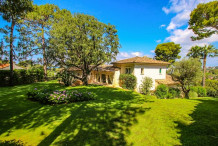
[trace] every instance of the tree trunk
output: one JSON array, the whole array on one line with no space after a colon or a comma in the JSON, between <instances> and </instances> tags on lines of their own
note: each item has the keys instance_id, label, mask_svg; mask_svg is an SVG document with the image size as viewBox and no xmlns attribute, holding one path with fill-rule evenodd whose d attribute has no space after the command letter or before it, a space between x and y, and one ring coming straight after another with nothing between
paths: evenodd
<instances>
[{"instance_id":1,"label":"tree trunk","mask_svg":"<svg viewBox=\"0 0 218 146\"><path fill-rule=\"evenodd\" d=\"M203 87L205 87L205 83L206 75L206 63L207 55L204 55L203 62L203 79L202 84L203 82Z\"/></svg>"},{"instance_id":2,"label":"tree trunk","mask_svg":"<svg viewBox=\"0 0 218 146\"><path fill-rule=\"evenodd\" d=\"M82 78L83 85L87 86L88 84L88 74L84 73L86 74L83 74L83 80Z\"/></svg>"},{"instance_id":3,"label":"tree trunk","mask_svg":"<svg viewBox=\"0 0 218 146\"><path fill-rule=\"evenodd\" d=\"M43 64L44 74L44 78L47 82L47 66L46 55L46 51L45 48L46 50L45 45L45 41L44 32L44 28L42 28L42 42L43 56Z\"/></svg>"},{"instance_id":4,"label":"tree trunk","mask_svg":"<svg viewBox=\"0 0 218 146\"><path fill-rule=\"evenodd\" d=\"M13 34L15 23L16 22L12 19L11 29L10 36L10 86L14 85L13 84Z\"/></svg>"}]
</instances>

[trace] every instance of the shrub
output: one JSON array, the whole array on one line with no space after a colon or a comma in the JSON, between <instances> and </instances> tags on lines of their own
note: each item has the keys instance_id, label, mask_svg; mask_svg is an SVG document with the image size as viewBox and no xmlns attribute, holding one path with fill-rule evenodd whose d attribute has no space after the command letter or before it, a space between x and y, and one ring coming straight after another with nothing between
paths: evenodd
<instances>
[{"instance_id":1,"label":"shrub","mask_svg":"<svg viewBox=\"0 0 218 146\"><path fill-rule=\"evenodd\" d=\"M196 92L192 91L190 91L188 95L189 95L189 99L190 98L198 97L198 94Z\"/></svg>"},{"instance_id":2,"label":"shrub","mask_svg":"<svg viewBox=\"0 0 218 146\"><path fill-rule=\"evenodd\" d=\"M207 96L212 97L218 97L218 91L211 87L206 87L207 92Z\"/></svg>"},{"instance_id":3,"label":"shrub","mask_svg":"<svg viewBox=\"0 0 218 146\"><path fill-rule=\"evenodd\" d=\"M206 80L206 87L211 87L217 90L218 90L218 80Z\"/></svg>"},{"instance_id":4,"label":"shrub","mask_svg":"<svg viewBox=\"0 0 218 146\"><path fill-rule=\"evenodd\" d=\"M198 97L203 97L207 96L207 92L205 88L201 86L192 86L194 87L190 87L190 91L193 91L197 93L198 95Z\"/></svg>"},{"instance_id":5,"label":"shrub","mask_svg":"<svg viewBox=\"0 0 218 146\"><path fill-rule=\"evenodd\" d=\"M51 89L38 89L36 88L29 91L28 91L27 95L29 99L33 100L38 101L41 103L46 104L58 104L67 103L76 102L85 101L94 100L96 98L96 94L92 93L93 92L70 91L64 90L66 91L60 91L56 90L54 91Z\"/></svg>"},{"instance_id":6,"label":"shrub","mask_svg":"<svg viewBox=\"0 0 218 146\"><path fill-rule=\"evenodd\" d=\"M121 74L119 78L121 82L121 86L126 89L134 90L136 85L136 81L137 81L135 76L131 74Z\"/></svg>"},{"instance_id":7,"label":"shrub","mask_svg":"<svg viewBox=\"0 0 218 146\"><path fill-rule=\"evenodd\" d=\"M162 84L160 84L159 86L158 84L156 91L155 90L155 95L158 97L156 98L163 99L168 97L168 87L166 85Z\"/></svg>"},{"instance_id":8,"label":"shrub","mask_svg":"<svg viewBox=\"0 0 218 146\"><path fill-rule=\"evenodd\" d=\"M58 77L60 77L65 85L65 86L69 86L72 85L73 78L71 74L73 73L71 72L70 72L65 69L63 70L62 70L58 73Z\"/></svg>"},{"instance_id":9,"label":"shrub","mask_svg":"<svg viewBox=\"0 0 218 146\"><path fill-rule=\"evenodd\" d=\"M140 86L140 92L146 95L148 95L150 92L150 90L153 84L153 82L152 78L148 77L144 77L142 80L142 84Z\"/></svg>"},{"instance_id":10,"label":"shrub","mask_svg":"<svg viewBox=\"0 0 218 146\"><path fill-rule=\"evenodd\" d=\"M13 85L29 84L32 83L36 82L43 81L43 74L44 76L43 68L41 67L33 67L27 70L22 69L20 70L16 70L16 68L13 72L13 76L14 74L12 81L13 79ZM10 75L10 70L0 70L0 86L7 86L9 85Z\"/></svg>"},{"instance_id":11,"label":"shrub","mask_svg":"<svg viewBox=\"0 0 218 146\"><path fill-rule=\"evenodd\" d=\"M175 98L179 98L181 93L181 91L177 88L169 87L168 92L168 98L170 98L171 99L177 97Z\"/></svg>"}]
</instances>

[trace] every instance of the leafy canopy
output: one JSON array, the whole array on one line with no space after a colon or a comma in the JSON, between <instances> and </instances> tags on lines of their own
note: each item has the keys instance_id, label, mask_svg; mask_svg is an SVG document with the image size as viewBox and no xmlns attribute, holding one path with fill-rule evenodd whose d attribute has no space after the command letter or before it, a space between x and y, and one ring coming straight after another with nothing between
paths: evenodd
<instances>
[{"instance_id":1,"label":"leafy canopy","mask_svg":"<svg viewBox=\"0 0 218 146\"><path fill-rule=\"evenodd\" d=\"M18 21L19 19L24 17L26 14L28 12L32 10L32 1L30 0L0 0L0 14L3 18L5 20L8 22L14 21Z\"/></svg>"},{"instance_id":2,"label":"leafy canopy","mask_svg":"<svg viewBox=\"0 0 218 146\"><path fill-rule=\"evenodd\" d=\"M213 45L206 45L202 47L200 46L193 46L189 51L187 55L188 56L190 57L203 59L205 55L206 56L213 57L217 56L218 52L218 48L217 50Z\"/></svg>"},{"instance_id":3,"label":"leafy canopy","mask_svg":"<svg viewBox=\"0 0 218 146\"><path fill-rule=\"evenodd\" d=\"M49 34L49 30L51 29L53 21L54 21L54 16L55 12L60 9L55 5L51 4L46 4L44 5L34 5L33 10L32 12L28 13L24 20L20 23L19 32L20 30L21 34L19 38L18 48L23 51L22 57L26 58L24 57L31 55L42 54L42 52L43 48L48 49L49 43L48 45ZM47 54L43 54L44 57ZM44 43L41 42L44 41Z\"/></svg>"},{"instance_id":4,"label":"leafy canopy","mask_svg":"<svg viewBox=\"0 0 218 146\"><path fill-rule=\"evenodd\" d=\"M69 11L65 10L61 10L56 14L56 18L50 34L51 37L50 42L54 59L55 59L60 66L65 68L74 67L78 68L82 70L82 77L76 75L72 75L76 78L82 80L87 85L87 77L91 71L100 65L106 62L110 62L111 60L115 58L118 52L118 48L120 47L116 28L112 25L103 23L98 21L95 17L88 15L82 14L78 14L72 15Z\"/></svg>"},{"instance_id":5,"label":"leafy canopy","mask_svg":"<svg viewBox=\"0 0 218 146\"><path fill-rule=\"evenodd\" d=\"M157 46L155 50L155 55L156 53L155 59L165 61L167 62L174 63L176 59L180 59L182 57L180 56L179 55L181 47L180 44L176 44L173 42L167 42L169 43L164 43L157 45Z\"/></svg>"},{"instance_id":6,"label":"leafy canopy","mask_svg":"<svg viewBox=\"0 0 218 146\"><path fill-rule=\"evenodd\" d=\"M196 37L194 36L193 35L192 40L198 40L209 37L213 34L217 34L218 32L218 1L214 1L204 4L199 4L196 9L193 10L190 15L189 26L190 26L189 29L192 29L195 34L197 35Z\"/></svg>"}]
</instances>

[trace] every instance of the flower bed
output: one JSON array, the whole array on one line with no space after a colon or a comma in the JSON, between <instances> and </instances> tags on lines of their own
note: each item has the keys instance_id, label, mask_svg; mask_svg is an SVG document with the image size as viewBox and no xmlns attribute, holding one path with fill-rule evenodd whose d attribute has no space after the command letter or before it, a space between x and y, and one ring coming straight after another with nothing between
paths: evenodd
<instances>
[{"instance_id":1,"label":"flower bed","mask_svg":"<svg viewBox=\"0 0 218 146\"><path fill-rule=\"evenodd\" d=\"M96 94L92 92L85 92L74 90L75 91L69 90L60 91L56 90L49 89L43 88L45 89L38 89L37 88L30 90L27 94L28 98L35 101L38 101L44 104L59 104L68 103L77 102L93 100L96 98Z\"/></svg>"}]
</instances>

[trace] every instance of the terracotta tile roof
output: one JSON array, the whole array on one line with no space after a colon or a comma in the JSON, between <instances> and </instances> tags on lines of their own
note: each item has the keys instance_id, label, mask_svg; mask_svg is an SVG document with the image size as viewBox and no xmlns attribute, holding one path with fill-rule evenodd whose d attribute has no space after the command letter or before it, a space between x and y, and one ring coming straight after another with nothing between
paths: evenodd
<instances>
[{"instance_id":1,"label":"terracotta tile roof","mask_svg":"<svg viewBox=\"0 0 218 146\"><path fill-rule=\"evenodd\" d=\"M99 66L95 69L93 70L102 71L115 71L116 68L119 68L117 67L112 66L114 65L101 65ZM72 67L68 70L73 71L78 71L82 69L76 67ZM91 64L90 67L92 66Z\"/></svg>"},{"instance_id":2,"label":"terracotta tile roof","mask_svg":"<svg viewBox=\"0 0 218 146\"><path fill-rule=\"evenodd\" d=\"M2 69L9 66L11 64L0 64L0 69Z\"/></svg>"},{"instance_id":3,"label":"terracotta tile roof","mask_svg":"<svg viewBox=\"0 0 218 146\"><path fill-rule=\"evenodd\" d=\"M171 85L176 85L180 83L178 82L173 80L172 77L173 76L167 75L166 74L166 79L156 79L155 81L160 84Z\"/></svg>"},{"instance_id":4,"label":"terracotta tile roof","mask_svg":"<svg viewBox=\"0 0 218 146\"><path fill-rule=\"evenodd\" d=\"M167 62L166 62L152 59L145 56L144 57L140 57L136 56L136 57L126 59L117 61L116 62L112 62L112 64L118 64L133 63L141 63L156 64L166 64L167 65L171 63Z\"/></svg>"}]
</instances>

